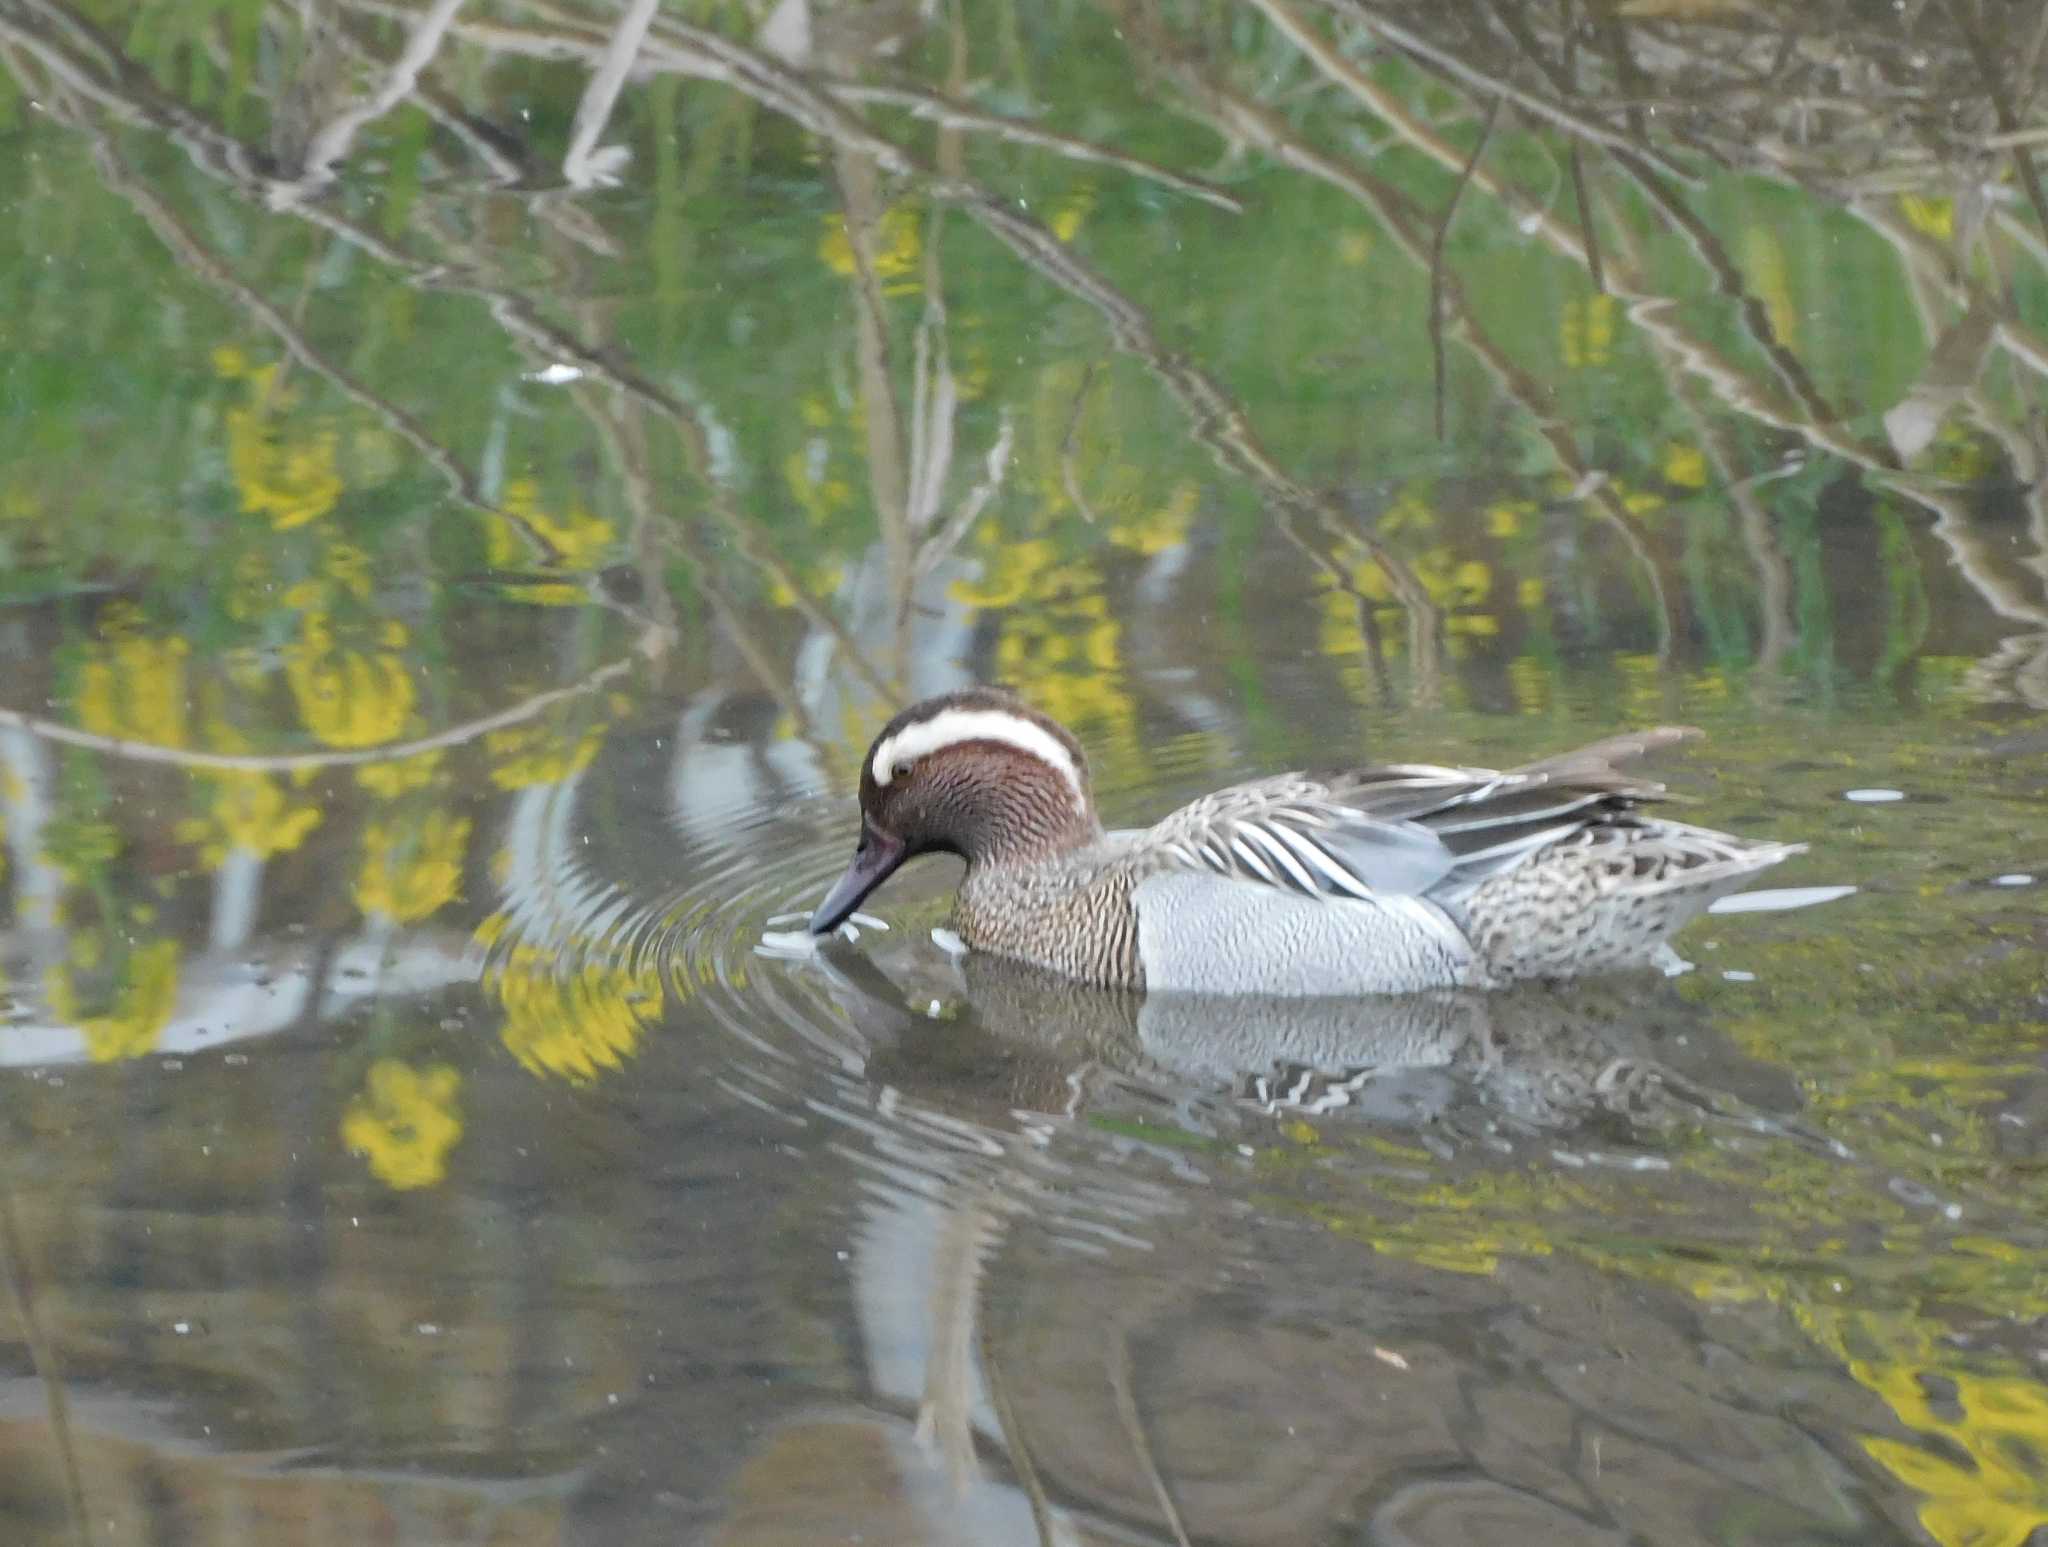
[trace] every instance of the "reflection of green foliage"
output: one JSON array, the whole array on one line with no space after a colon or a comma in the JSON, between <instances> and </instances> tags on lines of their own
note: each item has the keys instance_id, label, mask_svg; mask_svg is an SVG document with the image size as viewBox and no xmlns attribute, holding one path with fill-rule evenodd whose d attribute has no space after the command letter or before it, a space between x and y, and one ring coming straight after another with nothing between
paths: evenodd
<instances>
[{"instance_id":1,"label":"reflection of green foliage","mask_svg":"<svg viewBox=\"0 0 2048 1547\"><path fill-rule=\"evenodd\" d=\"M49 860L75 878L97 874L123 851L123 839L115 824L104 818L71 814L54 819L44 830L44 851Z\"/></svg>"},{"instance_id":2,"label":"reflection of green foliage","mask_svg":"<svg viewBox=\"0 0 2048 1547\"><path fill-rule=\"evenodd\" d=\"M2048 1259L2016 1223L2048 1213L2048 1178L2002 1149L2002 1118L2037 1091L2043 937L2024 900L1966 888L2007 865L2039 797L1940 755L1977 731L1961 678L2003 629L1958 579L1912 503L1829 454L1752 488L1770 529L1761 545L1718 483L1779 465L1789 389L1756 332L1789 347L1840 416L1827 431L1868 434L1926 363L1914 289L1891 247L1856 215L1776 182L1721 174L1681 191L1748 294L1731 298L1645 191L1594 157L1600 223L1684 339L1726 372L1721 397L1662 352L1637 313L1517 226L1518 210L1469 189L1448 252L1475 323L1535 388L1519 392L1450 330L1450 452L1434 434L1424 271L1359 201L1257 158L1235 165L1257 214L1233 218L1116 174L970 135L966 171L1037 213L1056 242L1151 314L1171 362L1135 360L1093 307L1025 268L960 206L892 180L870 235L890 380L863 378L854 237L828 154L772 110L708 81L629 88L608 133L651 171L621 195L541 204L463 168L450 114L406 105L369 127L319 221L248 198L138 127L101 148L20 100L0 72L0 121L30 152L0 158L0 204L33 240L0 250L9 295L0 437L0 598L125 594L49 615L61 638L54 696L76 730L165 749L375 748L533 688L526 659L585 664L620 637L588 581L630 557L671 582L691 669L725 654L728 595L776 662L807 602L827 606L876 543L879 416L921 401L909 364L943 347L957 397L947 509L1006 430L1015 449L1004 490L949 556L976 659L1084 733L1113 785L1151 778L1154 719L1180 666L1211 669L1238 722L1201 744L1206 760L1320 761L1339 747L1507 764L1634 721L1697 720L1714 731L1709 819L1817 842L1798 875L1866 888L1823 918L1696 925L1704 971L1681 987L1749 1057L1792 1073L1808 1120L1841 1150L1699 1124L1657 1136L1671 1174L1445 1166L1340 1128L1287 1127L1256 1172L1275 1194L1309 1168L1330 1185L1305 1211L1377 1251L1461 1273L1549 1253L1709 1302L1781 1306L1927 1443L1870 1435L1866 1452L1923 1496L1926 1529L1950 1547L2021 1541L2040 1521L2041 1388L2024 1368L1959 1353L1940 1334L1949 1320L2048 1314ZM205 773L163 806L205 869L331 842L356 909L398 926L439 918L457 902L476 822L438 804L463 784L507 796L590 770L631 701L591 696L454 753L366 766L338 784L378 815L349 826L337 794L266 773ZM71 757L43 849L65 876L76 950L44 987L98 1058L145 1052L175 1006L179 947L152 934L119 860L164 836ZM256 145L282 145L361 82L259 0L92 1L87 10L177 102ZM1192 138L1178 98L1139 91L1111 13L1084 8L967 45L986 98L1184 167ZM588 1081L633 1057L662 1002L650 972L558 963L532 946L508 949L487 979L507 1051L535 1073ZM452 1068L380 1058L343 1116L343 1136L394 1189L435 1183L463 1127ZM439 84L476 123L518 121L533 168L558 162L587 77L574 62L499 57L452 43ZM1434 703L1403 707L1423 664L1371 534L1441 611L1448 671ZM103 165L116 153L268 315L180 262ZM1303 79L1270 29L1245 16L1202 50L1223 83ZM1242 405L1247 443L1301 488L1330 492L1327 526L1221 465L1209 436ZM524 383L553 327L651 388ZM1451 173L1393 144L1359 163L1425 212L1445 208ZM1311 144L1356 146L1360 119L1337 92L1287 90L1287 119ZM668 543L715 503L783 561L755 567L735 543L681 563ZM1949 422L1929 458L1940 477L1987 483L2005 455L1992 436ZM1555 140L1507 122L1487 158L1534 190L1556 176ZM1397 55L1361 65L1438 124L1449 90ZM1858 817L1836 795L1866 781L1964 797ZM1133 574L1185 561L1148 640L1129 601ZM1957 209L1937 188L1898 201L1910 230L1950 243ZM2037 264L2009 277L2017 318L2045 315ZM1194 363L1229 401L1192 400L1168 368ZM2026 404L2003 371L1976 389L2022 422ZM1760 611L1772 564L1792 582L1783 618ZM733 26L741 9L708 1L667 10ZM1584 498L1571 456L1603 476L1608 506ZM820 731L859 743L872 702ZM1710 970L1735 959L1759 981L1736 989ZM1670 654L1650 597L1669 588ZM486 598L453 627L455 589ZM1285 514L1310 555L1274 535Z\"/></svg>"}]
</instances>

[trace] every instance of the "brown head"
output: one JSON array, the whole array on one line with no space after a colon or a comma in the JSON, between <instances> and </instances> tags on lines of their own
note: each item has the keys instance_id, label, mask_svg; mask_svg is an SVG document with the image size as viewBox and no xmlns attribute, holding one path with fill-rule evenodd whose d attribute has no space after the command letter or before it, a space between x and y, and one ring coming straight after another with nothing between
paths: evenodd
<instances>
[{"instance_id":1,"label":"brown head","mask_svg":"<svg viewBox=\"0 0 2048 1547\"><path fill-rule=\"evenodd\" d=\"M927 699L899 713L880 733L863 762L860 784L861 833L853 862L810 920L814 934L835 930L867 896L908 859L930 851L957 854L972 865L1025 863L1055 856L1098 836L1083 750L1065 729L999 689L974 688Z\"/></svg>"}]
</instances>

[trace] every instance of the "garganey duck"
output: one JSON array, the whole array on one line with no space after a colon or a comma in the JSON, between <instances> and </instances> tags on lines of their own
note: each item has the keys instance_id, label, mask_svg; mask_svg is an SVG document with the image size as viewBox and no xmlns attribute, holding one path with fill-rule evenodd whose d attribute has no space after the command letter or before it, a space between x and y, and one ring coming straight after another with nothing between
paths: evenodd
<instances>
[{"instance_id":1,"label":"garganey duck","mask_svg":"<svg viewBox=\"0 0 2048 1547\"><path fill-rule=\"evenodd\" d=\"M1804 846L1751 840L1646 814L1664 787L1617 772L1614 763L1699 733L1666 727L1620 736L1509 771L1399 763L1322 775L1284 774L1226 788L1187 804L1147 830L1107 833L1097 820L1082 747L1065 728L1001 690L978 688L932 697L898 714L879 734L861 767L861 833L852 863L809 921L813 934L831 933L907 859L937 850L966 860L952 927L970 948L1037 965L1089 984L1212 994L1347 995L1495 986L1655 965L1669 956L1669 936L1711 904Z\"/></svg>"}]
</instances>

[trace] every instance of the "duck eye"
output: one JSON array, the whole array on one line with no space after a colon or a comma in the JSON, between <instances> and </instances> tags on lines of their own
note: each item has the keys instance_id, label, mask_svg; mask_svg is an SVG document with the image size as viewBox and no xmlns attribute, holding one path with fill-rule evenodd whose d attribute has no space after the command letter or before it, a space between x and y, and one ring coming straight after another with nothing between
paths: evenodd
<instances>
[{"instance_id":1,"label":"duck eye","mask_svg":"<svg viewBox=\"0 0 2048 1547\"><path fill-rule=\"evenodd\" d=\"M903 779L909 776L912 765L908 762L899 762L893 766L892 779Z\"/></svg>"}]
</instances>

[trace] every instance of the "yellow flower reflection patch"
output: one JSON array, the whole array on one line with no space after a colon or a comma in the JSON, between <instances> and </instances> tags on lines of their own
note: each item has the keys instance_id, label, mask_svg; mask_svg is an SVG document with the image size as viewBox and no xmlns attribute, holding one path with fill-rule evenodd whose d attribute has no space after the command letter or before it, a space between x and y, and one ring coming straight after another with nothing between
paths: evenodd
<instances>
[{"instance_id":1,"label":"yellow flower reflection patch","mask_svg":"<svg viewBox=\"0 0 2048 1547\"><path fill-rule=\"evenodd\" d=\"M339 1128L346 1147L365 1156L372 1175L394 1190L405 1191L431 1186L444 1178L447 1156L462 1135L462 1125L457 1100L461 1079L455 1068L439 1064L417 1069L397 1059L385 1058L370 1066L363 1091L349 1101Z\"/></svg>"},{"instance_id":2,"label":"yellow flower reflection patch","mask_svg":"<svg viewBox=\"0 0 2048 1547\"><path fill-rule=\"evenodd\" d=\"M173 832L179 841L198 845L201 864L210 870L222 865L231 852L245 852L265 859L297 849L323 818L317 804L292 802L277 776L253 772L227 772L206 775L202 783L213 790L206 814L178 821Z\"/></svg>"},{"instance_id":3,"label":"yellow flower reflection patch","mask_svg":"<svg viewBox=\"0 0 2048 1547\"><path fill-rule=\"evenodd\" d=\"M362 912L402 923L415 923L432 915L460 894L464 855L471 830L471 820L433 810L417 821L370 821L365 830L363 860L354 886L354 899Z\"/></svg>"},{"instance_id":4,"label":"yellow flower reflection patch","mask_svg":"<svg viewBox=\"0 0 2048 1547\"><path fill-rule=\"evenodd\" d=\"M216 351L216 368L247 383L249 400L226 410L227 462L245 513L267 518L277 532L305 526L327 514L338 503L345 487L338 465L338 436L332 428L293 425L284 420L297 395L281 384L277 364L250 369L233 351Z\"/></svg>"},{"instance_id":5,"label":"yellow flower reflection patch","mask_svg":"<svg viewBox=\"0 0 2048 1547\"><path fill-rule=\"evenodd\" d=\"M88 1056L95 1062L108 1062L141 1056L151 1051L174 1010L179 978L180 947L175 940L157 940L134 951L127 960L112 1010L98 1015L85 1015L70 963L59 963L48 970L43 987L54 1015L73 1024L83 1036ZM90 959L78 964L90 968Z\"/></svg>"},{"instance_id":6,"label":"yellow flower reflection patch","mask_svg":"<svg viewBox=\"0 0 2048 1547\"><path fill-rule=\"evenodd\" d=\"M171 748L186 746L189 735L186 662L191 650L186 640L176 636L153 636L143 632L140 614L126 603L109 606L98 621L99 638L88 647L73 696L79 726L96 734Z\"/></svg>"},{"instance_id":7,"label":"yellow flower reflection patch","mask_svg":"<svg viewBox=\"0 0 2048 1547\"><path fill-rule=\"evenodd\" d=\"M416 690L408 669L396 651L407 639L401 624L387 622L381 642L388 648L368 651L345 646L337 640L330 615L318 610L302 613L300 638L285 650L285 672L304 726L326 746L349 749L370 747L397 740L414 705Z\"/></svg>"},{"instance_id":8,"label":"yellow flower reflection patch","mask_svg":"<svg viewBox=\"0 0 2048 1547\"><path fill-rule=\"evenodd\" d=\"M564 972L551 953L521 945L486 976L486 987L499 998L507 1013L501 1036L506 1048L532 1073L583 1082L621 1066L635 1051L644 1028L663 1003L659 972L594 961Z\"/></svg>"}]
</instances>

